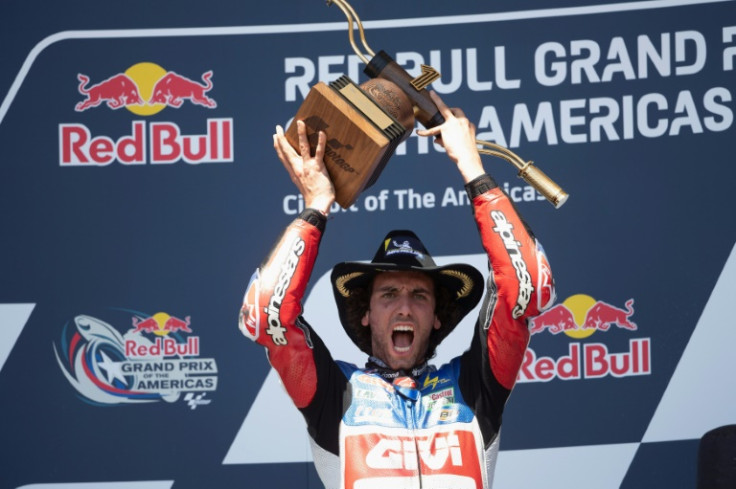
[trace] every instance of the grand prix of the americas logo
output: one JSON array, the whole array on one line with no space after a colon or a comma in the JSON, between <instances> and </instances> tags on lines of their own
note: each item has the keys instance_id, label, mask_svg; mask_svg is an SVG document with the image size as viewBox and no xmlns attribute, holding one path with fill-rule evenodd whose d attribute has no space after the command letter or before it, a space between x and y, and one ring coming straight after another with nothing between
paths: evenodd
<instances>
[{"instance_id":1,"label":"grand prix of the americas logo","mask_svg":"<svg viewBox=\"0 0 736 489\"><path fill-rule=\"evenodd\" d=\"M204 358L200 356L200 337L193 334L190 317L182 319L160 312L150 316L138 314L126 315L130 321L130 326L123 334L104 320L87 315L78 315L64 326L59 344L53 346L57 361L64 375L86 402L99 405L131 404L164 401L172 403L182 398L192 409L210 403L210 399L204 399L206 393L215 391L217 386L217 366L214 358Z\"/></svg>"},{"instance_id":2,"label":"grand prix of the americas logo","mask_svg":"<svg viewBox=\"0 0 736 489\"><path fill-rule=\"evenodd\" d=\"M158 164L171 164L182 160L191 164L234 162L233 133L233 118L207 118L205 134L185 135L177 123L169 122L152 122L147 125L145 120L132 120L130 133L113 137L106 135L95 135L87 125L79 123L64 123L59 125L59 161L61 167L78 166L104 166L116 161L125 165ZM77 75L77 90L81 98L73 108L79 114L102 106L116 111L122 108L138 116L148 116L156 114L168 107L178 109L186 104L211 109L217 108L218 104L209 94L214 87L212 70L205 71L197 81L174 71L168 71L155 63L141 62L99 81L93 79L91 75L81 73Z\"/></svg>"},{"instance_id":3,"label":"grand prix of the americas logo","mask_svg":"<svg viewBox=\"0 0 736 489\"><path fill-rule=\"evenodd\" d=\"M619 378L633 376L650 375L652 371L651 358L651 338L630 338L628 351L611 353L607 344L602 342L571 342L568 346L568 354L557 358L537 355L534 349L528 347L516 382L546 382L556 379L565 380L592 379L610 376ZM567 298L563 303L556 305L530 321L530 333L534 335L546 332L579 340L588 338L597 332L607 332L614 328L626 331L637 331L639 326L630 319L634 314L634 299L626 300L623 308L593 298L584 294L577 294Z\"/></svg>"}]
</instances>

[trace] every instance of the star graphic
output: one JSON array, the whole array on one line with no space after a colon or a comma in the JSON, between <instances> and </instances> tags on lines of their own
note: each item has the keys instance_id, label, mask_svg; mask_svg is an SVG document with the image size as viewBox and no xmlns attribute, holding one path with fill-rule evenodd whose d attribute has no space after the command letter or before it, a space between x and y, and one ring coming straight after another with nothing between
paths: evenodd
<instances>
[{"instance_id":1,"label":"star graphic","mask_svg":"<svg viewBox=\"0 0 736 489\"><path fill-rule=\"evenodd\" d=\"M127 383L124 375L121 369L122 362L113 362L102 350L100 353L103 359L103 361L96 363L100 368L104 369L107 375L107 380L108 384L112 385L114 380L116 379L120 380L127 388Z\"/></svg>"}]
</instances>

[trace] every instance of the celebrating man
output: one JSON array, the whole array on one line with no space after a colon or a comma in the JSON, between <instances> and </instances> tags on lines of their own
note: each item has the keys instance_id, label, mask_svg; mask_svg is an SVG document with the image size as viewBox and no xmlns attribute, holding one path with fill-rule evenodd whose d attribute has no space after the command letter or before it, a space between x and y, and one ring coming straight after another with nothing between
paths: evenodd
<instances>
[{"instance_id":1,"label":"celebrating man","mask_svg":"<svg viewBox=\"0 0 736 489\"><path fill-rule=\"evenodd\" d=\"M276 369L291 399L305 417L318 473L327 488L488 488L492 484L503 409L513 387L529 340L528 320L550 306L554 299L553 281L546 256L508 198L484 171L475 142L475 129L459 109L449 109L435 93L431 94L446 121L438 127L418 132L421 136L434 136L457 167L465 183L490 268L485 295L469 349L438 369L428 364L437 346L477 304L483 293L483 277L474 267L463 264L437 266L419 238L412 231L393 230L383 239L371 263L338 263L330 275L342 325L353 342L369 356L364 368L334 360L315 331L303 318L301 304L335 194L323 162L326 136L320 132L314 157L311 153L304 124L298 120L299 153L286 140L279 126L274 137L274 148L303 197L306 208L285 230L267 259L254 273L245 295L239 323L242 332L266 348L270 364ZM317 325L324 331L333 325Z\"/></svg>"}]
</instances>

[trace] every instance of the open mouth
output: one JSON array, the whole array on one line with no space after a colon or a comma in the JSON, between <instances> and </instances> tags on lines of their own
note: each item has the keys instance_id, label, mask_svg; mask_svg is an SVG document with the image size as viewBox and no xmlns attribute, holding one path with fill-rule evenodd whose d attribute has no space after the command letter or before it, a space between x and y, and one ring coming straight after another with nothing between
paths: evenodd
<instances>
[{"instance_id":1,"label":"open mouth","mask_svg":"<svg viewBox=\"0 0 736 489\"><path fill-rule=\"evenodd\" d=\"M414 330L412 326L404 325L394 327L392 334L392 339L394 350L400 353L404 353L409 351L413 342L414 336Z\"/></svg>"}]
</instances>

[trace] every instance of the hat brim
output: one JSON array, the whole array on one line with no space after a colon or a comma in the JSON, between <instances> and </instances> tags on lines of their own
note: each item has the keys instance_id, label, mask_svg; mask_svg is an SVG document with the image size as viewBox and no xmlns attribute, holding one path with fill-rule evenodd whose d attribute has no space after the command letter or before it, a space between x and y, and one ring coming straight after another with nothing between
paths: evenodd
<instances>
[{"instance_id":1,"label":"hat brim","mask_svg":"<svg viewBox=\"0 0 736 489\"><path fill-rule=\"evenodd\" d=\"M435 333L435 346L440 343L477 304L482 296L484 286L483 275L475 268L466 264L451 264L442 266L428 267L411 266L387 263L342 262L334 266L331 276L331 281L341 323L349 337L361 350L370 355L370 331L356 322L355 317L351 320L347 313L347 303L353 291L358 288L367 288L377 274L385 272L406 271L414 271L426 274L432 278L437 286L445 289L449 292L451 299L446 306L453 309L442 313L446 320Z\"/></svg>"}]
</instances>

